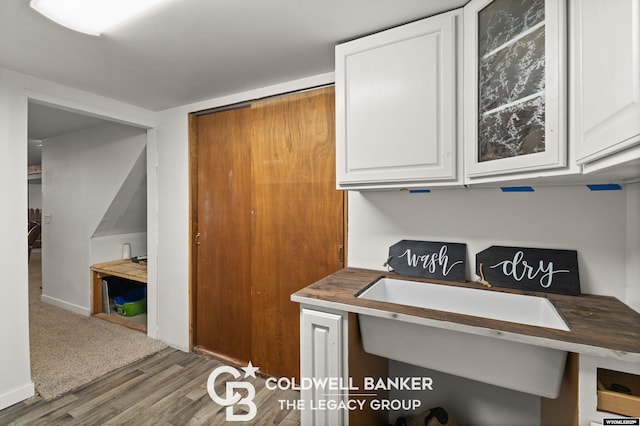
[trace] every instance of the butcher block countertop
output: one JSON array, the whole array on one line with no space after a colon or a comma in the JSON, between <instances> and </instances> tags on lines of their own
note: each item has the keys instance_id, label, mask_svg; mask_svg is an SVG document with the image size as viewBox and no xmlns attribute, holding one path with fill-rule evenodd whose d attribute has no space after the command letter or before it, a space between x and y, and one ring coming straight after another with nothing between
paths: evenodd
<instances>
[{"instance_id":1,"label":"butcher block countertop","mask_svg":"<svg viewBox=\"0 0 640 426\"><path fill-rule=\"evenodd\" d=\"M640 363L640 314L613 297L590 295L571 296L523 291L496 287L486 288L475 282L455 283L401 276L396 273L354 268L345 268L302 289L292 295L290 299L303 305L394 319L444 329L514 341L579 353ZM551 301L570 329L566 331L441 311L371 300L360 299L355 296L379 277L394 278L479 289L483 291L495 291L546 297Z\"/></svg>"},{"instance_id":2,"label":"butcher block countertop","mask_svg":"<svg viewBox=\"0 0 640 426\"><path fill-rule=\"evenodd\" d=\"M146 262L140 263L135 263L128 259L123 260L118 260L97 264L91 265L91 271L101 274L104 276L116 276L144 283L147 283L147 266Z\"/></svg>"}]
</instances>

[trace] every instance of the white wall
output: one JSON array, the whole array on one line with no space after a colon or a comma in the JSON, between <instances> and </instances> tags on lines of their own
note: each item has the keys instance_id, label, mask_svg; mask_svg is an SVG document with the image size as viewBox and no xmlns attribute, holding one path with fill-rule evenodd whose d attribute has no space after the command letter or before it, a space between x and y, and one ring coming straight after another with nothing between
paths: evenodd
<instances>
[{"instance_id":1,"label":"white wall","mask_svg":"<svg viewBox=\"0 0 640 426\"><path fill-rule=\"evenodd\" d=\"M413 194L403 191L349 193L349 249L348 260L349 266L383 270L382 264L387 258L389 246L403 239L411 239L467 243L469 265L466 279L475 279L475 254L492 245L504 245L577 250L582 292L616 297L640 312L640 270L640 183L626 185L622 191L592 192L585 186L535 188L535 193L502 193L499 189L477 188L434 191L430 193ZM390 374L400 376L431 376L437 381L436 391L423 396L425 408L441 404L457 414L462 424L492 425L539 424L539 398L404 364L391 362Z\"/></svg>"},{"instance_id":2,"label":"white wall","mask_svg":"<svg viewBox=\"0 0 640 426\"><path fill-rule=\"evenodd\" d=\"M27 156L27 100L25 96L22 76L0 68L0 193L3 200L0 212L0 264L0 300L4 301L0 314L0 383L0 410L34 394L34 387L30 377L30 364L28 318L28 267L26 234L27 224L27 182L26 178Z\"/></svg>"},{"instance_id":3,"label":"white wall","mask_svg":"<svg viewBox=\"0 0 640 426\"><path fill-rule=\"evenodd\" d=\"M113 235L146 232L147 226L147 184L146 175L147 171L146 162L146 149L143 149L140 153L138 158L135 162L101 220L93 234L93 238ZM141 137L146 138L146 132L141 130ZM133 152L128 152L124 155L130 156Z\"/></svg>"},{"instance_id":4,"label":"white wall","mask_svg":"<svg viewBox=\"0 0 640 426\"><path fill-rule=\"evenodd\" d=\"M130 233L91 238L90 243L90 264L99 263L122 258L122 246L126 243L130 244L131 248L131 257L136 256L147 255L147 232L142 232L138 233Z\"/></svg>"},{"instance_id":5,"label":"white wall","mask_svg":"<svg viewBox=\"0 0 640 426\"><path fill-rule=\"evenodd\" d=\"M187 110L173 110L159 114L157 153L158 171L157 176L158 243L157 248L158 312L157 337L185 351L190 349L189 338L189 215L188 208L189 204L188 137Z\"/></svg>"},{"instance_id":6,"label":"white wall","mask_svg":"<svg viewBox=\"0 0 640 426\"><path fill-rule=\"evenodd\" d=\"M91 238L145 147L146 141L146 130L114 123L108 123L96 127L46 140L42 145L43 183L43 249L42 254L43 300L86 315L90 314L91 298L90 273L89 268L93 261L103 261L121 258L121 242L114 242L115 256L108 259L97 259L91 256ZM142 209L140 216L146 219L146 210Z\"/></svg>"},{"instance_id":7,"label":"white wall","mask_svg":"<svg viewBox=\"0 0 640 426\"><path fill-rule=\"evenodd\" d=\"M40 183L35 184L33 183L28 183L28 207L32 209L42 209L42 187Z\"/></svg>"},{"instance_id":8,"label":"white wall","mask_svg":"<svg viewBox=\"0 0 640 426\"><path fill-rule=\"evenodd\" d=\"M626 284L626 297L622 300L637 311L640 311L640 182L627 186L627 222L626 227L627 241Z\"/></svg>"},{"instance_id":9,"label":"white wall","mask_svg":"<svg viewBox=\"0 0 640 426\"><path fill-rule=\"evenodd\" d=\"M27 99L79 112L87 112L92 115L146 128L155 128L156 114L138 107L0 68L0 192L3 198L3 207L0 211L0 267L0 298L5 301L0 312L0 337L2 341L0 348L0 410L32 395L34 390L30 377L28 314L28 273L26 233L27 219L25 212L28 206L26 173L27 161ZM150 203L155 206L155 192L152 192ZM155 226L149 239L156 241ZM150 267L155 267L155 259L150 259ZM155 173L155 163L149 165Z\"/></svg>"},{"instance_id":10,"label":"white wall","mask_svg":"<svg viewBox=\"0 0 640 426\"><path fill-rule=\"evenodd\" d=\"M410 239L467 243L469 266L466 279L475 279L475 254L492 245L500 245L577 250L582 292L613 296L626 303L630 302L627 298L627 215L634 216L627 212L627 186L621 191L591 191L585 186L536 187L534 193L503 193L497 188L481 188L442 190L426 194L411 194L405 191L349 193L349 265L381 270L391 245L403 239ZM639 263L637 259L630 259L630 265ZM628 283L637 287L638 282L632 280ZM632 191L636 192L635 185L630 185Z\"/></svg>"}]
</instances>

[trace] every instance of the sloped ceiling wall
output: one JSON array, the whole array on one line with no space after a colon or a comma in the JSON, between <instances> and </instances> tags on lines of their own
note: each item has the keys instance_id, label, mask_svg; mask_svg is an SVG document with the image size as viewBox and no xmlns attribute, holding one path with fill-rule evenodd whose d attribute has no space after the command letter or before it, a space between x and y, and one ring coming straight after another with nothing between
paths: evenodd
<instances>
[{"instance_id":1,"label":"sloped ceiling wall","mask_svg":"<svg viewBox=\"0 0 640 426\"><path fill-rule=\"evenodd\" d=\"M143 149L115 197L106 211L102 219L98 225L92 237L101 237L111 235L115 235L140 232L146 232L147 223L146 218L146 204L147 200L146 179L146 148Z\"/></svg>"}]
</instances>

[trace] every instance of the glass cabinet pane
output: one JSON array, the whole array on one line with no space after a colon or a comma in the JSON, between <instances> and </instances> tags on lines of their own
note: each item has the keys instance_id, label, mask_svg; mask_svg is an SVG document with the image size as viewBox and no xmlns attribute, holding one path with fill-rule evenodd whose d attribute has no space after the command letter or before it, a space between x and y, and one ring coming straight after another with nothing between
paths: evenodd
<instances>
[{"instance_id":1,"label":"glass cabinet pane","mask_svg":"<svg viewBox=\"0 0 640 426\"><path fill-rule=\"evenodd\" d=\"M479 62L478 79L478 161L481 162L523 155L545 151L545 41L544 0L495 0L478 13L478 58Z\"/></svg>"}]
</instances>

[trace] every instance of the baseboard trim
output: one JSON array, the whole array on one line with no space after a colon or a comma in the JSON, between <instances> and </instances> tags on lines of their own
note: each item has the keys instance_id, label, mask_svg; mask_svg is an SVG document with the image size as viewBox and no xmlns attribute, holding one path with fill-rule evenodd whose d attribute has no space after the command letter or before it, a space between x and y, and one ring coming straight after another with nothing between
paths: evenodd
<instances>
[{"instance_id":1,"label":"baseboard trim","mask_svg":"<svg viewBox=\"0 0 640 426\"><path fill-rule=\"evenodd\" d=\"M4 409L31 397L35 395L35 388L33 382L30 382L22 386L0 395L0 410Z\"/></svg>"},{"instance_id":2,"label":"baseboard trim","mask_svg":"<svg viewBox=\"0 0 640 426\"><path fill-rule=\"evenodd\" d=\"M61 300L53 297L49 296L43 294L41 297L41 301L61 308L66 309L84 316L90 316L90 309Z\"/></svg>"},{"instance_id":3,"label":"baseboard trim","mask_svg":"<svg viewBox=\"0 0 640 426\"><path fill-rule=\"evenodd\" d=\"M217 360L229 365L239 368L247 365L247 361L244 361L240 359L226 355L213 351L196 346L193 350L197 354L206 356Z\"/></svg>"}]
</instances>

